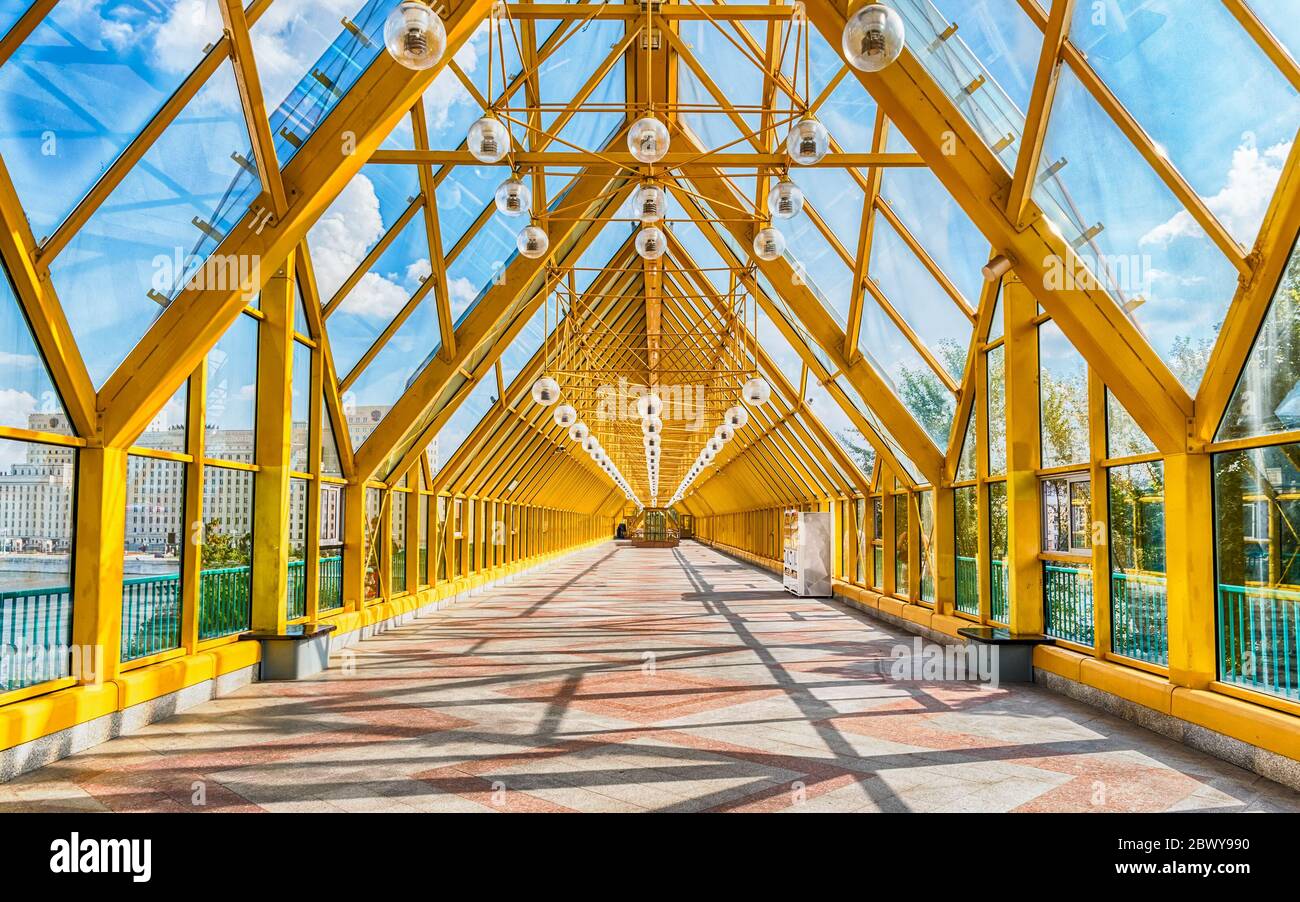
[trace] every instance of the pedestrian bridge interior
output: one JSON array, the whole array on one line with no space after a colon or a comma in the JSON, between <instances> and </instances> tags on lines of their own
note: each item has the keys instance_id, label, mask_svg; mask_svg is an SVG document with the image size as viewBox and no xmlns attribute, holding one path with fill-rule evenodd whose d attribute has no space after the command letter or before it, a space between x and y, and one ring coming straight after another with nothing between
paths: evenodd
<instances>
[{"instance_id":1,"label":"pedestrian bridge interior","mask_svg":"<svg viewBox=\"0 0 1300 902\"><path fill-rule=\"evenodd\" d=\"M0 4L0 810L188 810L193 780L207 780L206 810L1300 810L1300 27L1287 0L1007 0L522 2L390 0L17 0ZM1032 684L897 677L890 668L980 625L1034 639ZM801 513L826 515L832 598L783 592L789 526ZM328 665L275 680L284 648Z\"/></svg>"}]
</instances>

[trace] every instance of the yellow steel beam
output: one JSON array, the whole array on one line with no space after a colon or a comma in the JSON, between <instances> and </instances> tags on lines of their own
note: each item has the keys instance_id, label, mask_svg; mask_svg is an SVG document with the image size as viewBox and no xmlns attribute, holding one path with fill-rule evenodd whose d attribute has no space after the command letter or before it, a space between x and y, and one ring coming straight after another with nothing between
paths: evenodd
<instances>
[{"instance_id":1,"label":"yellow steel beam","mask_svg":"<svg viewBox=\"0 0 1300 902\"><path fill-rule=\"evenodd\" d=\"M242 109L248 128L254 158L264 191L270 199L270 208L276 217L282 217L289 207L269 121L249 29L249 23L241 0L221 0L219 5L225 28L225 36L230 42L230 54Z\"/></svg>"}]
</instances>

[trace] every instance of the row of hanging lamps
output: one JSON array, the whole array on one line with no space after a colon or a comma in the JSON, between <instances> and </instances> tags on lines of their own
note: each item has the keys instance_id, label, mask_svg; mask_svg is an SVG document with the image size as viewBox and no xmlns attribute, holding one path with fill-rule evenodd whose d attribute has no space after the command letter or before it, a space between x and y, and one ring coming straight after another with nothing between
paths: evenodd
<instances>
[{"instance_id":1,"label":"row of hanging lamps","mask_svg":"<svg viewBox=\"0 0 1300 902\"><path fill-rule=\"evenodd\" d=\"M703 470L734 437L737 431L747 425L749 416L746 406L734 405L726 410L712 437L708 440L697 458L668 502L668 507L681 500L687 489ZM755 376L746 382L742 389L742 398L747 406L761 406L770 400L771 386L762 376Z\"/></svg>"}]
</instances>

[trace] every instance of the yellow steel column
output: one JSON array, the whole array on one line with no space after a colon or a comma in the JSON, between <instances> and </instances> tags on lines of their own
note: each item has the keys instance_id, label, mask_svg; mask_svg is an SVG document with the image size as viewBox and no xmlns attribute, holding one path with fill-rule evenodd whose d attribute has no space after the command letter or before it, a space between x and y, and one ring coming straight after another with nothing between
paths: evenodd
<instances>
[{"instance_id":1,"label":"yellow steel column","mask_svg":"<svg viewBox=\"0 0 1300 902\"><path fill-rule=\"evenodd\" d=\"M933 497L934 526L932 539L933 547L933 565L935 569L935 613L952 614L955 609L956 576L955 571L955 526L954 493L952 487L935 487Z\"/></svg>"},{"instance_id":2,"label":"yellow steel column","mask_svg":"<svg viewBox=\"0 0 1300 902\"><path fill-rule=\"evenodd\" d=\"M1037 327L1034 323L1038 305L1032 293L1018 278L1004 281L1003 297L1005 342L1007 472L1008 589L1010 596L1010 629L1019 633L1042 633L1044 626L1041 566L1038 557L1040 546L1039 487L1037 473L1041 458L1038 345Z\"/></svg>"},{"instance_id":3,"label":"yellow steel column","mask_svg":"<svg viewBox=\"0 0 1300 902\"><path fill-rule=\"evenodd\" d=\"M291 253L285 263L271 276L261 293L260 308L264 316L260 331L257 373L257 419L255 433L255 459L259 467L254 478L254 494L252 568L252 629L259 631L282 633L286 625L287 571L289 551L289 486L291 429L294 296Z\"/></svg>"},{"instance_id":4,"label":"yellow steel column","mask_svg":"<svg viewBox=\"0 0 1300 902\"><path fill-rule=\"evenodd\" d=\"M72 641L81 651L82 670L77 676L82 684L96 684L116 678L120 669L122 590L124 554L127 471L127 452L122 448L86 447L78 453L76 523L74 556Z\"/></svg>"},{"instance_id":5,"label":"yellow steel column","mask_svg":"<svg viewBox=\"0 0 1300 902\"><path fill-rule=\"evenodd\" d=\"M1169 670L1169 679L1173 684L1194 688L1203 688L1216 678L1214 541L1211 456L1207 454L1182 453L1169 455L1164 458Z\"/></svg>"},{"instance_id":6,"label":"yellow steel column","mask_svg":"<svg viewBox=\"0 0 1300 902\"><path fill-rule=\"evenodd\" d=\"M202 549L204 536L203 521L203 499L207 373L205 360L188 379L187 444L194 461L186 468L184 510L187 544L182 555L181 574L182 607L181 612L181 644L190 653L194 652L199 642L199 621L201 598Z\"/></svg>"}]
</instances>

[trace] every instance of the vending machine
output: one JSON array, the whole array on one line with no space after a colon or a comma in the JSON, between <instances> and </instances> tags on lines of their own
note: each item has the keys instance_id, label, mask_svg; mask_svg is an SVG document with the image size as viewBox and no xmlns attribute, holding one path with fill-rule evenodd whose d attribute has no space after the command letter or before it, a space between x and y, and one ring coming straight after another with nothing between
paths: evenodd
<instances>
[{"instance_id":1,"label":"vending machine","mask_svg":"<svg viewBox=\"0 0 1300 902\"><path fill-rule=\"evenodd\" d=\"M800 597L828 597L832 595L833 518L831 512L808 512L789 510L784 513L783 570L783 584L785 589Z\"/></svg>"}]
</instances>

